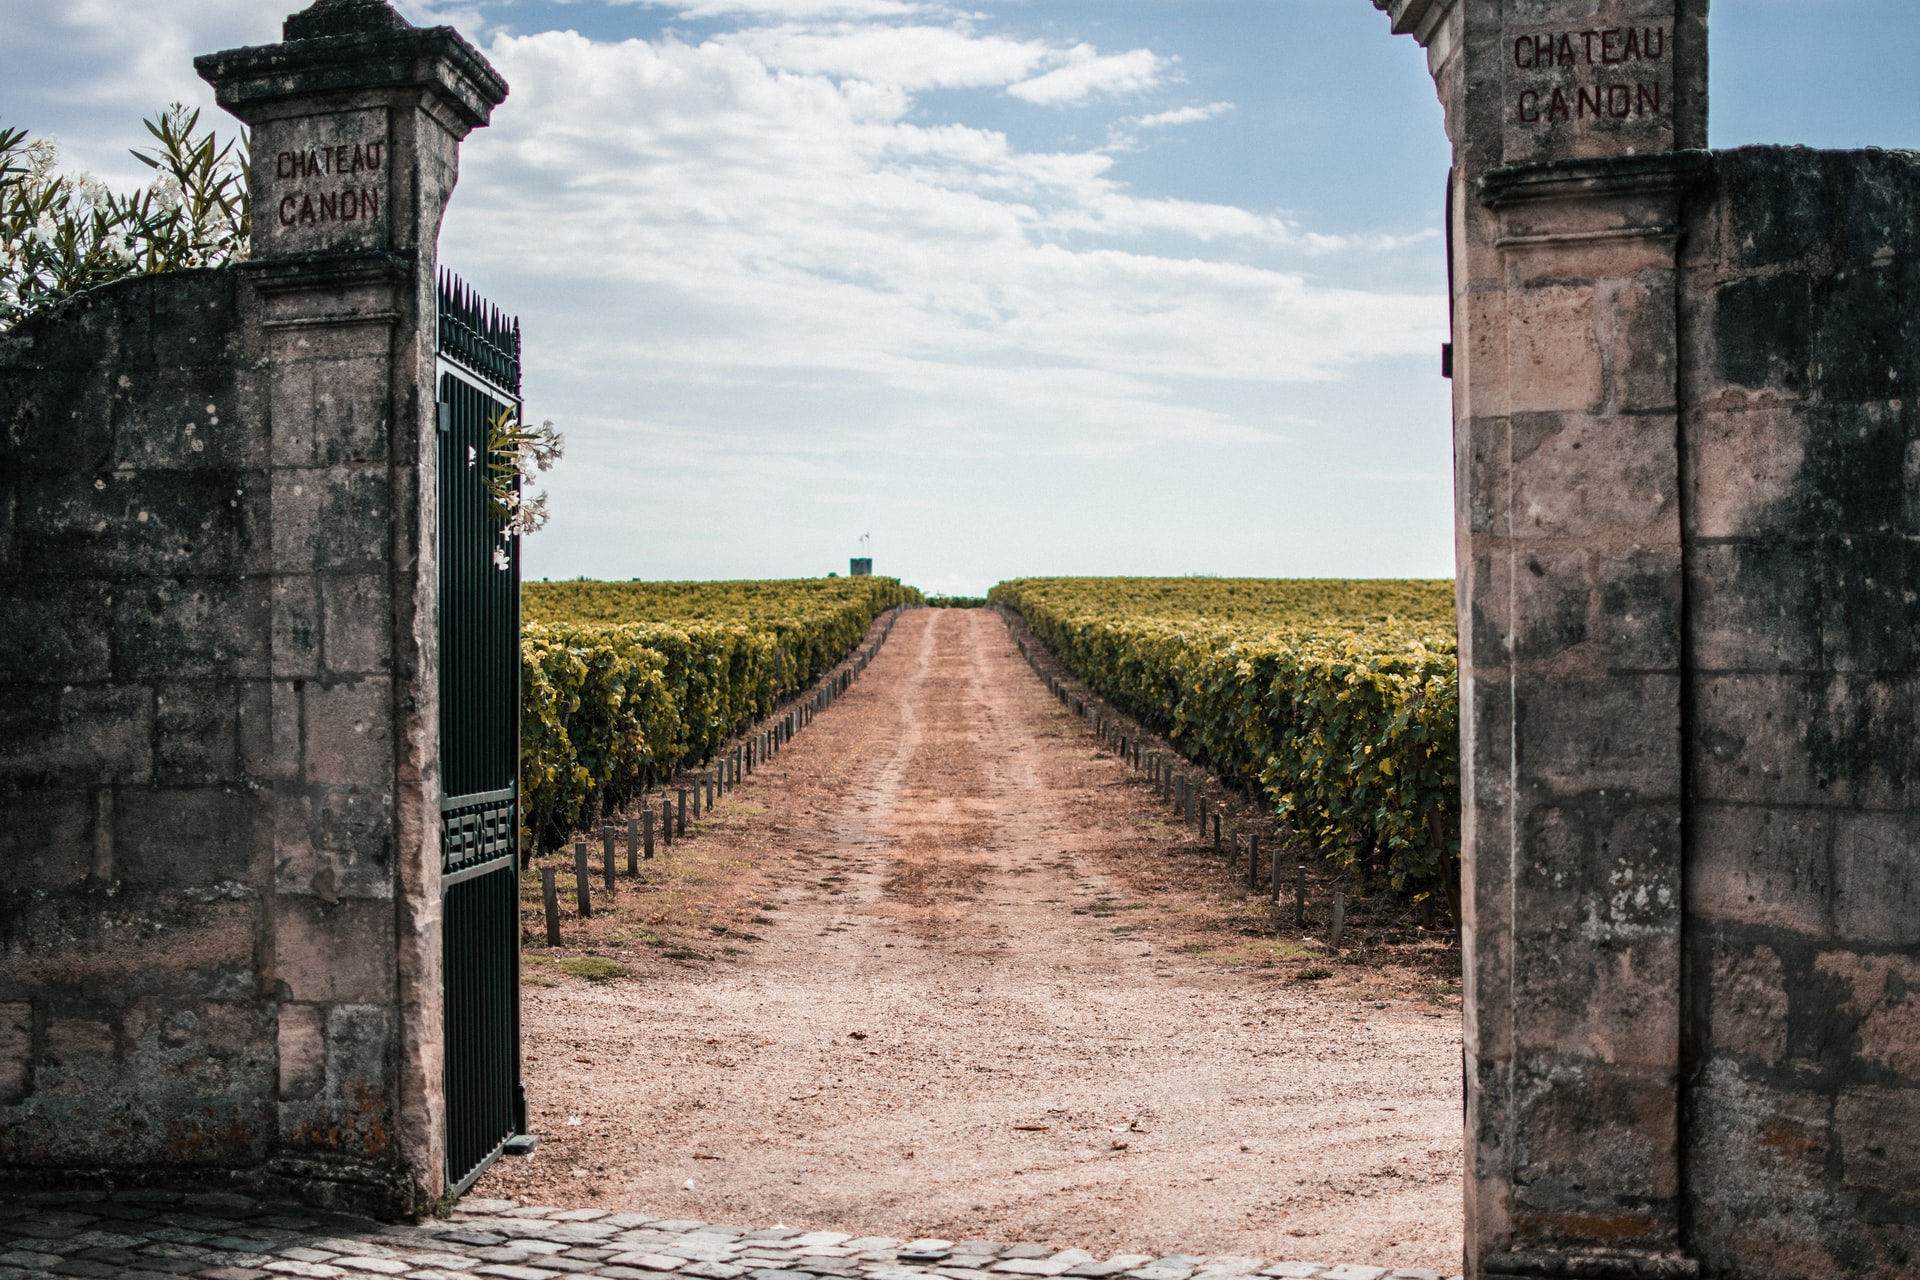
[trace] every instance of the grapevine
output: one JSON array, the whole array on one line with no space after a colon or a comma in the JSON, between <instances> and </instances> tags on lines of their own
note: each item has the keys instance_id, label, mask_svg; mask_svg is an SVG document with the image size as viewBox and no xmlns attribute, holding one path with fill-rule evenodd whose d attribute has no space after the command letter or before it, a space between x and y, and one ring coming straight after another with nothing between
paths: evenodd
<instances>
[{"instance_id":1,"label":"grapevine","mask_svg":"<svg viewBox=\"0 0 1920 1280\"><path fill-rule=\"evenodd\" d=\"M1452 584L1447 581L1191 579L1025 579L998 584L989 599L1019 612L1037 637L1089 686L1172 738L1189 756L1254 791L1336 863L1351 866L1382 858L1395 887L1421 896L1450 885L1456 875L1459 846L1458 682Z\"/></svg>"}]
</instances>

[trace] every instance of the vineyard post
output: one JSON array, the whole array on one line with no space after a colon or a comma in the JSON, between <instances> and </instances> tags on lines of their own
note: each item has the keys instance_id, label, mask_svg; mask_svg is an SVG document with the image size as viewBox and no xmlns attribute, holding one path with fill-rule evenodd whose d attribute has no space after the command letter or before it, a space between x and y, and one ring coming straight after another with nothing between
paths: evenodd
<instances>
[{"instance_id":1,"label":"vineyard post","mask_svg":"<svg viewBox=\"0 0 1920 1280\"><path fill-rule=\"evenodd\" d=\"M1216 853L1220 852L1222 840L1222 815L1217 809L1212 813L1213 847Z\"/></svg>"},{"instance_id":2,"label":"vineyard post","mask_svg":"<svg viewBox=\"0 0 1920 1280\"><path fill-rule=\"evenodd\" d=\"M1329 936L1329 944L1331 949L1337 952L1341 945L1344 930L1346 907L1346 894L1342 891L1334 891Z\"/></svg>"},{"instance_id":3,"label":"vineyard post","mask_svg":"<svg viewBox=\"0 0 1920 1280\"><path fill-rule=\"evenodd\" d=\"M1296 927L1304 928L1306 923L1306 877L1307 873L1305 861L1296 862L1295 890L1296 908L1295 915Z\"/></svg>"},{"instance_id":4,"label":"vineyard post","mask_svg":"<svg viewBox=\"0 0 1920 1280\"><path fill-rule=\"evenodd\" d=\"M641 818L637 816L630 816L628 820L627 839L627 859L629 876L637 876Z\"/></svg>"},{"instance_id":5,"label":"vineyard post","mask_svg":"<svg viewBox=\"0 0 1920 1280\"><path fill-rule=\"evenodd\" d=\"M691 782L690 790L691 794L691 801L690 816L693 821L697 822L701 815L702 809L702 796L705 780L703 776L696 776Z\"/></svg>"},{"instance_id":6,"label":"vineyard post","mask_svg":"<svg viewBox=\"0 0 1920 1280\"><path fill-rule=\"evenodd\" d=\"M644 807L640 816L643 856L644 860L651 860L654 856L654 815L650 805Z\"/></svg>"},{"instance_id":7,"label":"vineyard post","mask_svg":"<svg viewBox=\"0 0 1920 1280\"><path fill-rule=\"evenodd\" d=\"M675 824L675 834L684 836L686 832L688 811L688 790L684 787L676 787L677 807L677 820Z\"/></svg>"},{"instance_id":8,"label":"vineyard post","mask_svg":"<svg viewBox=\"0 0 1920 1280\"><path fill-rule=\"evenodd\" d=\"M1283 844L1279 841L1275 841L1272 848L1269 872L1269 885L1272 901L1277 905L1281 898L1281 863Z\"/></svg>"},{"instance_id":9,"label":"vineyard post","mask_svg":"<svg viewBox=\"0 0 1920 1280\"><path fill-rule=\"evenodd\" d=\"M670 846L673 838L673 812L671 799L663 796L661 815L661 840L663 846Z\"/></svg>"},{"instance_id":10,"label":"vineyard post","mask_svg":"<svg viewBox=\"0 0 1920 1280\"><path fill-rule=\"evenodd\" d=\"M1248 854L1249 858L1248 873L1248 889L1257 892L1258 882L1260 836L1258 830L1249 834Z\"/></svg>"},{"instance_id":11,"label":"vineyard post","mask_svg":"<svg viewBox=\"0 0 1920 1280\"><path fill-rule=\"evenodd\" d=\"M541 877L547 947L557 948L562 945L559 916L555 867L544 863L541 868Z\"/></svg>"},{"instance_id":12,"label":"vineyard post","mask_svg":"<svg viewBox=\"0 0 1920 1280\"><path fill-rule=\"evenodd\" d=\"M590 918L592 913L591 900L591 872L586 840L582 838L576 840L574 848L574 864L576 876L576 893L579 917L583 919Z\"/></svg>"},{"instance_id":13,"label":"vineyard post","mask_svg":"<svg viewBox=\"0 0 1920 1280\"><path fill-rule=\"evenodd\" d=\"M616 866L615 829L611 825L604 827L603 838L603 882L607 893L612 894L615 889Z\"/></svg>"}]
</instances>

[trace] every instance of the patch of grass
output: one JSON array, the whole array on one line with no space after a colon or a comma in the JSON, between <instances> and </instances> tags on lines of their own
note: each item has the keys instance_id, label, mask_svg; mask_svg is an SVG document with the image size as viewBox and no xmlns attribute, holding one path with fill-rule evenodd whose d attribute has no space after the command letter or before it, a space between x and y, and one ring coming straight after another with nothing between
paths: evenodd
<instances>
[{"instance_id":1,"label":"patch of grass","mask_svg":"<svg viewBox=\"0 0 1920 1280\"><path fill-rule=\"evenodd\" d=\"M750 923L758 925L771 925L775 923L773 919L763 916L756 916L750 917Z\"/></svg>"},{"instance_id":2,"label":"patch of grass","mask_svg":"<svg viewBox=\"0 0 1920 1280\"><path fill-rule=\"evenodd\" d=\"M1299 981L1318 981L1333 977L1333 973L1331 969L1321 966L1312 966L1300 970L1296 976Z\"/></svg>"},{"instance_id":3,"label":"patch of grass","mask_svg":"<svg viewBox=\"0 0 1920 1280\"><path fill-rule=\"evenodd\" d=\"M550 988L560 985L549 977L541 973L523 970L521 981L523 986Z\"/></svg>"},{"instance_id":4,"label":"patch of grass","mask_svg":"<svg viewBox=\"0 0 1920 1280\"><path fill-rule=\"evenodd\" d=\"M665 958L677 960L700 960L706 958L700 953L682 948L674 948L662 952Z\"/></svg>"},{"instance_id":5,"label":"patch of grass","mask_svg":"<svg viewBox=\"0 0 1920 1280\"><path fill-rule=\"evenodd\" d=\"M599 956L562 958L558 962L559 968L570 975L592 981L600 981L631 976L631 970L616 962Z\"/></svg>"}]
</instances>

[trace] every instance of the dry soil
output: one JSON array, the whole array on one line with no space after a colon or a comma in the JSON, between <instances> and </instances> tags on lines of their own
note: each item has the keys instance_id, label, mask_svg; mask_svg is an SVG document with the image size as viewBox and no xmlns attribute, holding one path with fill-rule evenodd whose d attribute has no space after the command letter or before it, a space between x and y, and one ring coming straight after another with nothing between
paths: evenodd
<instances>
[{"instance_id":1,"label":"dry soil","mask_svg":"<svg viewBox=\"0 0 1920 1280\"><path fill-rule=\"evenodd\" d=\"M1461 1109L1457 959L1443 936L1333 956L1311 932L1290 931L1203 843L1181 832L1141 777L1102 750L1032 675L997 616L981 609L906 613L871 668L799 737L586 921L566 919L567 947L528 949L523 1043L538 1154L499 1162L471 1193L759 1226L777 1222L864 1234L1029 1241L1109 1252L1235 1254L1457 1269L1460 1256ZM537 939L537 894L528 895L530 939Z\"/></svg>"}]
</instances>

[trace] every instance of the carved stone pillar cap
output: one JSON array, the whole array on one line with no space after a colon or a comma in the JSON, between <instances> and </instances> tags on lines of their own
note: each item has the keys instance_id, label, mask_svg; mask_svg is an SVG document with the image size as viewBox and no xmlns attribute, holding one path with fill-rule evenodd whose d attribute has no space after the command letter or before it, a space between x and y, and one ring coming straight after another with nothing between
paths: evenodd
<instances>
[{"instance_id":1,"label":"carved stone pillar cap","mask_svg":"<svg viewBox=\"0 0 1920 1280\"><path fill-rule=\"evenodd\" d=\"M283 23L283 39L288 41L409 29L413 26L385 0L317 0L306 9L288 16Z\"/></svg>"},{"instance_id":2,"label":"carved stone pillar cap","mask_svg":"<svg viewBox=\"0 0 1920 1280\"><path fill-rule=\"evenodd\" d=\"M249 123L272 113L276 104L290 100L383 87L419 86L431 90L463 117L468 128L486 125L492 109L507 97L508 85L484 57L451 27L414 28L384 0L320 0L284 20L284 43L231 49L195 58L195 71L215 87L219 106Z\"/></svg>"}]
</instances>

